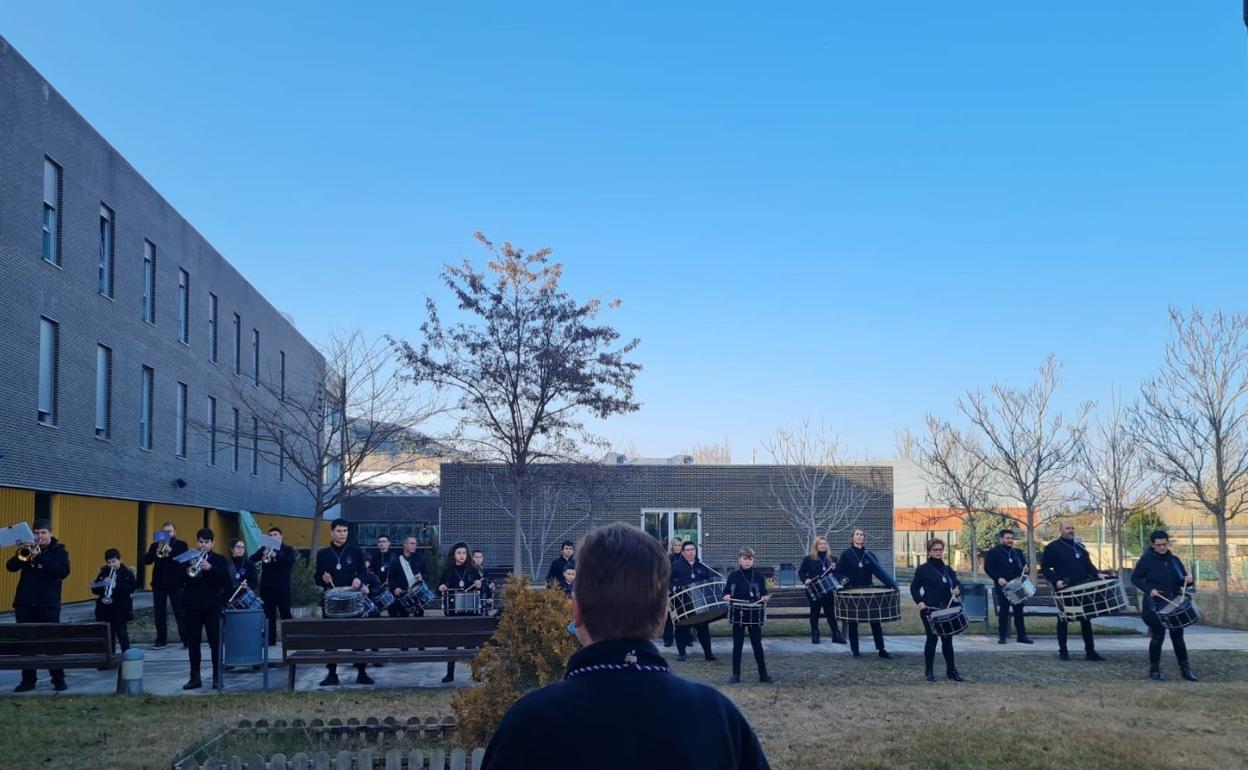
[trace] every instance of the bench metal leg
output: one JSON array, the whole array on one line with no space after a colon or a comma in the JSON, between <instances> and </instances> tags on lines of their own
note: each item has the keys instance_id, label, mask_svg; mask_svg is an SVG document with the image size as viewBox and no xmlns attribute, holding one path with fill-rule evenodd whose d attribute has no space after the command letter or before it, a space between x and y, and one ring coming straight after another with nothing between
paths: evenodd
<instances>
[{"instance_id":1,"label":"bench metal leg","mask_svg":"<svg viewBox=\"0 0 1248 770\"><path fill-rule=\"evenodd\" d=\"M287 663L288 673L288 690L292 692L295 688L296 672L296 666L293 661Z\"/></svg>"}]
</instances>

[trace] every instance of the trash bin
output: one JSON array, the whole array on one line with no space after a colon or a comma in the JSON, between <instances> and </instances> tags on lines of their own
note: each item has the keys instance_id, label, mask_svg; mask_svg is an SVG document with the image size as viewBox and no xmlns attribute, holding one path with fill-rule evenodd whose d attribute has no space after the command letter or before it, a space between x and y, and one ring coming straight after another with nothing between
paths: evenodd
<instances>
[{"instance_id":1,"label":"trash bin","mask_svg":"<svg viewBox=\"0 0 1248 770\"><path fill-rule=\"evenodd\" d=\"M781 563L778 565L777 578L777 587L791 587L796 585L797 579L797 574L796 569L792 563Z\"/></svg>"},{"instance_id":2,"label":"trash bin","mask_svg":"<svg viewBox=\"0 0 1248 770\"><path fill-rule=\"evenodd\" d=\"M221 651L221 668L261 666L264 690L268 690L268 654L267 621L262 608L227 609L222 612ZM223 688L223 681L216 685Z\"/></svg>"}]
</instances>

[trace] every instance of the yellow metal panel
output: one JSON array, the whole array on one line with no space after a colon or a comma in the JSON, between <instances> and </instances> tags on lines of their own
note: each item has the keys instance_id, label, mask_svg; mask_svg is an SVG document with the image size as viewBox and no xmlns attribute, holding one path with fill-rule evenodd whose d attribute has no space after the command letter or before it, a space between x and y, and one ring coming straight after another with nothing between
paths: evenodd
<instances>
[{"instance_id":1,"label":"yellow metal panel","mask_svg":"<svg viewBox=\"0 0 1248 770\"><path fill-rule=\"evenodd\" d=\"M240 537L240 529L237 513L219 511L215 509L209 509L208 526L214 533L214 551L223 555L228 554L230 540Z\"/></svg>"},{"instance_id":2,"label":"yellow metal panel","mask_svg":"<svg viewBox=\"0 0 1248 770\"><path fill-rule=\"evenodd\" d=\"M35 495L32 491L7 488L0 488L0 527L7 527L22 522L33 524ZM11 611L19 574L0 569L0 612ZM5 549L0 554L0 560L7 561L14 553L16 549Z\"/></svg>"},{"instance_id":3,"label":"yellow metal panel","mask_svg":"<svg viewBox=\"0 0 1248 770\"><path fill-rule=\"evenodd\" d=\"M116 548L122 553L122 562L132 567L137 564L138 504L132 501L59 494L53 496L51 503L53 533L66 547L70 555L71 573L62 585L62 601L66 603L94 599L89 586L104 562L103 555L107 548Z\"/></svg>"},{"instance_id":4,"label":"yellow metal panel","mask_svg":"<svg viewBox=\"0 0 1248 770\"><path fill-rule=\"evenodd\" d=\"M157 503L150 503L147 510L147 530L144 534L144 543L149 544L154 541L155 533L161 530L165 522L174 524L176 537L194 547L197 530L204 526L204 508ZM145 576L145 588L150 585L152 567L148 566Z\"/></svg>"}]
</instances>

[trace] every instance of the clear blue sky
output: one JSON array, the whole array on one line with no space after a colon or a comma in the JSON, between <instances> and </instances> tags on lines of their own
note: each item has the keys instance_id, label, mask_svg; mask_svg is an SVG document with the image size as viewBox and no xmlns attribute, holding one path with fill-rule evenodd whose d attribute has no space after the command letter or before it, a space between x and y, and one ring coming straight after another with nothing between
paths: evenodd
<instances>
[{"instance_id":1,"label":"clear blue sky","mask_svg":"<svg viewBox=\"0 0 1248 770\"><path fill-rule=\"evenodd\" d=\"M604 435L657 456L728 436L740 461L780 423L807 416L827 420L857 451L889 456L895 431L931 411L948 415L963 389L1001 379L1020 384L1050 351L1067 365L1063 403L1107 397L1112 381L1129 393L1159 362L1169 304L1243 311L1248 283L1248 45L1238 0L1014 3L865 2L700 5L698 10L635 2L605 10L588 3L372 3L353 6L306 3L5 3L0 30L230 261L314 340L336 326L416 336L426 293L445 298L436 277L443 262L482 254L470 238L475 228L527 247L553 246L574 292L622 298L613 322L641 340L640 413L605 424Z\"/></svg>"}]
</instances>

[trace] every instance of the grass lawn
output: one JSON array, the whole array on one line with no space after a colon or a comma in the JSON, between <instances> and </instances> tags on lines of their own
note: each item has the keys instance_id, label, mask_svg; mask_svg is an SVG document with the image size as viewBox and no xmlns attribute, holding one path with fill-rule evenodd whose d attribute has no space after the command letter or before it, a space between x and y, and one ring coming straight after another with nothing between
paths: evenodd
<instances>
[{"instance_id":1,"label":"grass lawn","mask_svg":"<svg viewBox=\"0 0 1248 770\"><path fill-rule=\"evenodd\" d=\"M774 768L842 767L897 768L1129 768L1142 767L1226 768L1248 766L1248 654L1203 652L1192 655L1201 684L1179 681L1169 650L1162 662L1170 679L1162 684L1145 680L1145 653L1112 655L1106 663L1058 662L1054 657L983 654L963 657L959 665L968 682L928 684L921 679L922 661L918 654L902 654L892 661L808 655L774 655L768 660L777 685L748 684L753 664L747 649L745 664L746 684L727 686L728 662L676 664L678 674L717 686L736 702L757 730ZM449 690L406 690L398 691L301 692L183 698L59 696L34 699L0 698L0 753L5 768L93 767L126 769L167 767L175 755L241 719L440 716L449 713Z\"/></svg>"}]
</instances>

